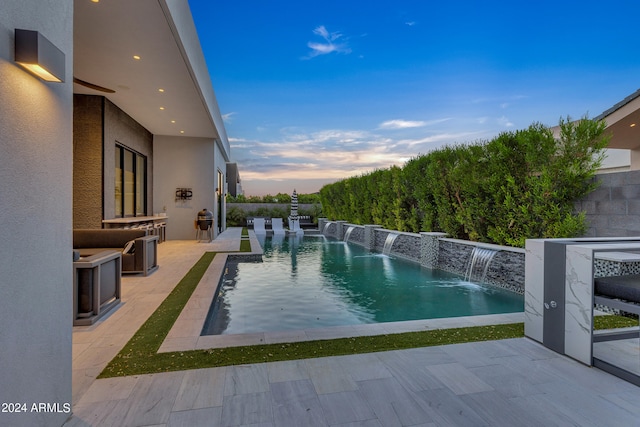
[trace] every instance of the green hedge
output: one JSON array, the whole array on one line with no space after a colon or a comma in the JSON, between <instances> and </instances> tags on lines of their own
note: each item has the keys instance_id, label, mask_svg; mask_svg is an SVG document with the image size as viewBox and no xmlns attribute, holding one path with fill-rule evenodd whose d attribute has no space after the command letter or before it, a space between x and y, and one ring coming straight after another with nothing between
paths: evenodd
<instances>
[{"instance_id":1,"label":"green hedge","mask_svg":"<svg viewBox=\"0 0 640 427\"><path fill-rule=\"evenodd\" d=\"M527 238L575 237L586 231L585 213L574 213L574 202L592 191L596 185L593 176L601 164L609 138L605 133L605 123L585 118L575 122L560 119L559 134L555 137L550 129L536 122L525 130L503 133L488 142L465 145L447 146L410 160L401 168L396 166L343 180L323 187L320 192L324 215L331 219L340 219L359 224L378 224L386 228L404 231L443 231L456 238L522 247Z\"/></svg>"}]
</instances>

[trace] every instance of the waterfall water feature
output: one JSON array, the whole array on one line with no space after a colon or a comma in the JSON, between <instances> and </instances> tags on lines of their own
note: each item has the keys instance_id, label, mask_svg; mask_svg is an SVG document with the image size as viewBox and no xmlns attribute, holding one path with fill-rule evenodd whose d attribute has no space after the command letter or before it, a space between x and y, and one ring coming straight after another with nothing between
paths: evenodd
<instances>
[{"instance_id":1,"label":"waterfall water feature","mask_svg":"<svg viewBox=\"0 0 640 427\"><path fill-rule=\"evenodd\" d=\"M328 229L331 224L332 223L328 222L324 225L323 230L323 235L326 235L328 231Z\"/></svg>"},{"instance_id":2,"label":"waterfall water feature","mask_svg":"<svg viewBox=\"0 0 640 427\"><path fill-rule=\"evenodd\" d=\"M387 256L390 255L392 247L398 235L397 233L389 233L387 236L384 244L382 253Z\"/></svg>"},{"instance_id":3,"label":"waterfall water feature","mask_svg":"<svg viewBox=\"0 0 640 427\"><path fill-rule=\"evenodd\" d=\"M467 266L465 276L465 280L481 283L485 281L488 269L492 259L498 251L491 249L478 247L476 246L472 251Z\"/></svg>"},{"instance_id":4,"label":"waterfall water feature","mask_svg":"<svg viewBox=\"0 0 640 427\"><path fill-rule=\"evenodd\" d=\"M351 234L355 228L354 226L349 226L347 230L344 235L343 240L344 242L348 242L349 239Z\"/></svg>"}]
</instances>

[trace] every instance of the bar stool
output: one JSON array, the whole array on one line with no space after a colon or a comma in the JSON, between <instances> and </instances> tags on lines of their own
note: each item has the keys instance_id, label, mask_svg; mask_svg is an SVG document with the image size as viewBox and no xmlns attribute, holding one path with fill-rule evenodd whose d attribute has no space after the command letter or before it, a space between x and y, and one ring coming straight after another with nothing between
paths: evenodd
<instances>
[{"instance_id":1,"label":"bar stool","mask_svg":"<svg viewBox=\"0 0 640 427\"><path fill-rule=\"evenodd\" d=\"M166 222L157 222L159 223L154 223L153 228L154 226L154 234L159 236L159 242L164 242L166 239Z\"/></svg>"}]
</instances>

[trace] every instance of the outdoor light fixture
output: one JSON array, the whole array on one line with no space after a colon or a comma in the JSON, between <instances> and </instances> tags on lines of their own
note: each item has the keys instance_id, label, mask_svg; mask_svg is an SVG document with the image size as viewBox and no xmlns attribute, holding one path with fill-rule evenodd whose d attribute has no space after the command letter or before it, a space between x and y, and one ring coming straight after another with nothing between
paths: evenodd
<instances>
[{"instance_id":1,"label":"outdoor light fixture","mask_svg":"<svg viewBox=\"0 0 640 427\"><path fill-rule=\"evenodd\" d=\"M65 54L41 34L37 31L19 29L15 29L15 62L19 64L43 80L50 82L64 82L65 68Z\"/></svg>"}]
</instances>

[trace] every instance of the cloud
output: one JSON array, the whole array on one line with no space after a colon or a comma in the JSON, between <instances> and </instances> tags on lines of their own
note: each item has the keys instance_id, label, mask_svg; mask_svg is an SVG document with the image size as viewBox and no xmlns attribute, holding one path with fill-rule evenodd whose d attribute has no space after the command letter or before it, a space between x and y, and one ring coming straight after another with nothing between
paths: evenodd
<instances>
[{"instance_id":1,"label":"cloud","mask_svg":"<svg viewBox=\"0 0 640 427\"><path fill-rule=\"evenodd\" d=\"M416 22L414 21L408 21L410 22L405 22L405 25L410 26L410 27L416 25Z\"/></svg>"},{"instance_id":2,"label":"cloud","mask_svg":"<svg viewBox=\"0 0 640 427\"><path fill-rule=\"evenodd\" d=\"M441 145L464 141L477 137L479 133L432 133L414 138L397 140L371 131L342 129L331 129L314 132L306 132L296 128L287 128L282 130L279 139L267 141L263 140L243 141L243 148L232 151L236 162L240 165L242 180L257 180L288 181L295 182L299 180L336 180L365 173L394 165L401 165L418 154L428 152ZM427 125L432 122L423 122Z\"/></svg>"},{"instance_id":3,"label":"cloud","mask_svg":"<svg viewBox=\"0 0 640 427\"><path fill-rule=\"evenodd\" d=\"M235 112L229 112L231 113L224 114L223 113L222 118L225 123L231 123L232 121L232 116L236 114Z\"/></svg>"},{"instance_id":4,"label":"cloud","mask_svg":"<svg viewBox=\"0 0 640 427\"><path fill-rule=\"evenodd\" d=\"M499 118L498 117L497 121L499 125L506 127L512 127L515 125L505 116L503 116Z\"/></svg>"},{"instance_id":5,"label":"cloud","mask_svg":"<svg viewBox=\"0 0 640 427\"><path fill-rule=\"evenodd\" d=\"M378 126L378 129L403 129L423 127L444 122L450 120L450 118L444 118L428 121L414 121L399 119L392 120L386 121L382 123Z\"/></svg>"},{"instance_id":6,"label":"cloud","mask_svg":"<svg viewBox=\"0 0 640 427\"><path fill-rule=\"evenodd\" d=\"M307 56L303 57L303 59L310 59L322 55L333 53L340 53L347 54L351 53L351 50L347 44L343 35L339 32L329 32L324 25L316 27L313 31L313 33L320 37L325 41L321 42L310 41L306 44L311 50Z\"/></svg>"},{"instance_id":7,"label":"cloud","mask_svg":"<svg viewBox=\"0 0 640 427\"><path fill-rule=\"evenodd\" d=\"M267 140L263 139L238 139L238 147L233 147L233 161L239 164L245 190L251 195L285 192L295 188L302 192L313 192L318 190L322 185L352 176L369 173L374 170L387 168L393 165L401 166L411 159L421 154L425 154L444 145L477 141L490 136L485 130L466 132L445 131L435 132L419 128L412 137L394 138L380 132L355 129L327 129L310 133L299 127L288 127L280 129L280 134ZM423 122L427 125L451 119L441 119ZM306 184L305 191L299 190ZM260 182L260 188L253 186Z\"/></svg>"},{"instance_id":8,"label":"cloud","mask_svg":"<svg viewBox=\"0 0 640 427\"><path fill-rule=\"evenodd\" d=\"M422 127L426 126L426 122L422 121L411 121L399 119L391 120L383 122L379 125L378 129L401 129Z\"/></svg>"}]
</instances>

